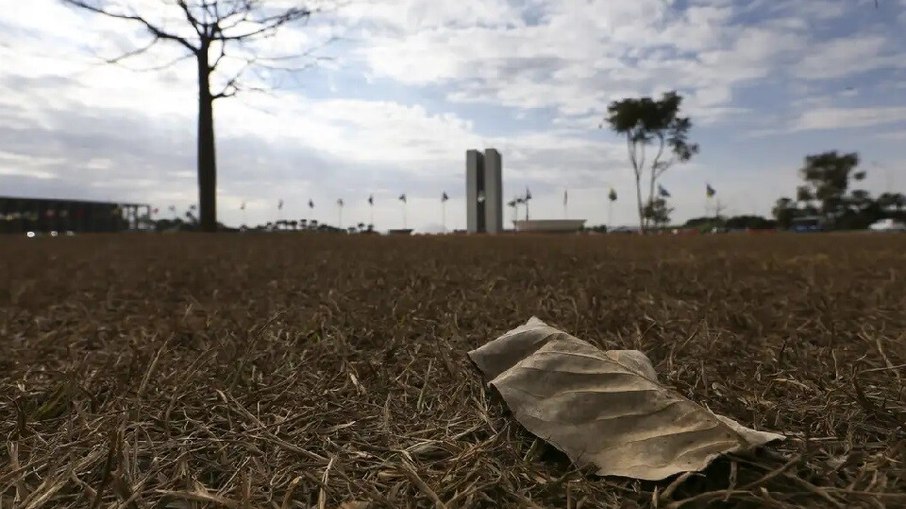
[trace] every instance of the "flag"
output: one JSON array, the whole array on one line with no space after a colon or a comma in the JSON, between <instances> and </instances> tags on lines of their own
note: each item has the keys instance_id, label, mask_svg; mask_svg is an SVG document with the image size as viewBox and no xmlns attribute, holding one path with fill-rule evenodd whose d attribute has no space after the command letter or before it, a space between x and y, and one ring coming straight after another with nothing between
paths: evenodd
<instances>
[{"instance_id":1,"label":"flag","mask_svg":"<svg viewBox=\"0 0 906 509\"><path fill-rule=\"evenodd\" d=\"M174 205L172 205L168 207L168 208L170 212L175 212L176 210L176 206Z\"/></svg>"},{"instance_id":2,"label":"flag","mask_svg":"<svg viewBox=\"0 0 906 509\"><path fill-rule=\"evenodd\" d=\"M660 185L658 185L658 190L659 196L664 197L666 198L671 197L670 193L663 187Z\"/></svg>"},{"instance_id":3,"label":"flag","mask_svg":"<svg viewBox=\"0 0 906 509\"><path fill-rule=\"evenodd\" d=\"M373 194L371 194L370 196L369 194L368 201L369 205L373 206Z\"/></svg>"},{"instance_id":4,"label":"flag","mask_svg":"<svg viewBox=\"0 0 906 509\"><path fill-rule=\"evenodd\" d=\"M528 187L526 187L525 200L527 201L532 199L532 196Z\"/></svg>"},{"instance_id":5,"label":"flag","mask_svg":"<svg viewBox=\"0 0 906 509\"><path fill-rule=\"evenodd\" d=\"M506 204L510 207L516 207L517 203L517 202L515 199L510 201Z\"/></svg>"},{"instance_id":6,"label":"flag","mask_svg":"<svg viewBox=\"0 0 906 509\"><path fill-rule=\"evenodd\" d=\"M246 207L246 203L244 200L241 204L240 209L244 211Z\"/></svg>"},{"instance_id":7,"label":"flag","mask_svg":"<svg viewBox=\"0 0 906 509\"><path fill-rule=\"evenodd\" d=\"M444 191L442 194L441 201L444 202L448 200L449 198L446 192Z\"/></svg>"},{"instance_id":8,"label":"flag","mask_svg":"<svg viewBox=\"0 0 906 509\"><path fill-rule=\"evenodd\" d=\"M278 204L278 210L282 210L284 202L283 199L279 199Z\"/></svg>"},{"instance_id":9,"label":"flag","mask_svg":"<svg viewBox=\"0 0 906 509\"><path fill-rule=\"evenodd\" d=\"M708 183L707 185L706 183L706 194L708 198L712 197L716 194L716 190Z\"/></svg>"},{"instance_id":10,"label":"flag","mask_svg":"<svg viewBox=\"0 0 906 509\"><path fill-rule=\"evenodd\" d=\"M407 198L405 193L404 193L399 196L399 200L405 203L407 202Z\"/></svg>"},{"instance_id":11,"label":"flag","mask_svg":"<svg viewBox=\"0 0 906 509\"><path fill-rule=\"evenodd\" d=\"M615 190L616 189L611 188L608 196L610 201L612 202L617 200L617 194Z\"/></svg>"},{"instance_id":12,"label":"flag","mask_svg":"<svg viewBox=\"0 0 906 509\"><path fill-rule=\"evenodd\" d=\"M341 198L337 200L337 204L339 207L343 207L344 205L343 199Z\"/></svg>"},{"instance_id":13,"label":"flag","mask_svg":"<svg viewBox=\"0 0 906 509\"><path fill-rule=\"evenodd\" d=\"M309 208L313 209L315 205L312 199L310 199L308 203Z\"/></svg>"},{"instance_id":14,"label":"flag","mask_svg":"<svg viewBox=\"0 0 906 509\"><path fill-rule=\"evenodd\" d=\"M563 197L563 203L565 207L568 203L568 194L567 190L564 190Z\"/></svg>"}]
</instances>

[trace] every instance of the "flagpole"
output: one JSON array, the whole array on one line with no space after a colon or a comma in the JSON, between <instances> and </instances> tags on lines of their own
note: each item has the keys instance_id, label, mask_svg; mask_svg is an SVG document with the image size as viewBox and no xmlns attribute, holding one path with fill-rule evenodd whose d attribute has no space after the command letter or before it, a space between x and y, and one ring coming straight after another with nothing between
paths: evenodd
<instances>
[{"instance_id":1,"label":"flagpole","mask_svg":"<svg viewBox=\"0 0 906 509\"><path fill-rule=\"evenodd\" d=\"M564 200L563 204L564 210L564 219L569 219L568 208L568 196L566 188L564 191Z\"/></svg>"},{"instance_id":2,"label":"flagpole","mask_svg":"<svg viewBox=\"0 0 906 509\"><path fill-rule=\"evenodd\" d=\"M608 205L607 230L611 230L612 218L613 200L609 200Z\"/></svg>"},{"instance_id":3,"label":"flagpole","mask_svg":"<svg viewBox=\"0 0 906 509\"><path fill-rule=\"evenodd\" d=\"M442 200L442 224L443 232L445 233L447 229L446 228L446 218L445 209L446 205L445 204L445 200Z\"/></svg>"}]
</instances>

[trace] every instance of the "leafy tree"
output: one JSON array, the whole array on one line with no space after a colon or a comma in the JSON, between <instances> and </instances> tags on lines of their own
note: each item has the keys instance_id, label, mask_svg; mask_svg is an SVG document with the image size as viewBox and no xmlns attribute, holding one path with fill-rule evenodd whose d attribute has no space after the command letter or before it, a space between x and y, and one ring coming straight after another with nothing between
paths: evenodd
<instances>
[{"instance_id":1,"label":"leafy tree","mask_svg":"<svg viewBox=\"0 0 906 509\"><path fill-rule=\"evenodd\" d=\"M854 171L859 163L858 153L839 154L836 150L822 153L806 156L804 165L800 170L800 175L806 182L808 191L820 204L820 211L828 220L832 220L843 213L846 207L846 193L849 186L850 178L861 180L865 178L865 171Z\"/></svg>"},{"instance_id":2,"label":"leafy tree","mask_svg":"<svg viewBox=\"0 0 906 509\"><path fill-rule=\"evenodd\" d=\"M849 209L856 212L863 211L877 204L876 201L872 199L870 192L862 189L856 189L851 192L847 202Z\"/></svg>"},{"instance_id":3,"label":"leafy tree","mask_svg":"<svg viewBox=\"0 0 906 509\"><path fill-rule=\"evenodd\" d=\"M867 172L856 170L860 160L857 153L841 154L835 151L824 152L824 153L806 156L804 165L800 170L800 175L807 182L797 188L796 199L782 198L777 201L773 214L781 228L788 228L796 217L822 215L828 225L836 229L863 229L878 220L887 217L903 219L906 215L902 212L906 204L906 196L900 193L887 192L874 199L869 191L862 189L849 190L851 182L864 180Z\"/></svg>"},{"instance_id":4,"label":"leafy tree","mask_svg":"<svg viewBox=\"0 0 906 509\"><path fill-rule=\"evenodd\" d=\"M666 200L662 198L657 198L648 202L643 209L643 218L644 216L646 226L662 227L668 225L670 221L670 214L674 209L667 207Z\"/></svg>"},{"instance_id":5,"label":"leafy tree","mask_svg":"<svg viewBox=\"0 0 906 509\"><path fill-rule=\"evenodd\" d=\"M793 220L798 216L799 212L793 200L787 197L782 197L776 201L776 203L772 210L772 214L776 220L779 227L787 230L791 225Z\"/></svg>"},{"instance_id":6,"label":"leafy tree","mask_svg":"<svg viewBox=\"0 0 906 509\"><path fill-rule=\"evenodd\" d=\"M776 227L776 222L757 215L742 215L728 218L725 223L726 228L731 229L768 229Z\"/></svg>"},{"instance_id":7,"label":"leafy tree","mask_svg":"<svg viewBox=\"0 0 906 509\"><path fill-rule=\"evenodd\" d=\"M710 232L716 228L720 229L725 228L726 218L723 216L705 216L701 217L698 217L687 220L683 227L686 228L693 228L698 230L701 232Z\"/></svg>"},{"instance_id":8,"label":"leafy tree","mask_svg":"<svg viewBox=\"0 0 906 509\"><path fill-rule=\"evenodd\" d=\"M814 200L814 196L810 187L805 185L799 185L796 190L796 202L801 204L804 206L810 206L812 201Z\"/></svg>"},{"instance_id":9,"label":"leafy tree","mask_svg":"<svg viewBox=\"0 0 906 509\"><path fill-rule=\"evenodd\" d=\"M878 198L878 204L887 212L895 211L897 213L901 213L906 206L906 195L900 193L884 192Z\"/></svg>"},{"instance_id":10,"label":"leafy tree","mask_svg":"<svg viewBox=\"0 0 906 509\"><path fill-rule=\"evenodd\" d=\"M298 2L268 2L264 0L167 0L154 7L141 0L60 0L66 4L104 16L130 23L147 34L148 42L107 61L114 63L146 52L161 42L178 45L186 51L184 58L192 58L196 61L199 105L198 115L197 162L201 231L216 231L216 159L213 112L213 104L217 99L232 97L241 91L255 89L244 84L244 76L256 68L270 72L298 70L308 65L299 65L299 59L307 59L310 53L293 55L265 54L258 42L275 36L287 25L308 20L315 10ZM230 60L239 63L239 70L234 74L224 76L220 71L223 63ZM172 19L179 19L182 27L173 27Z\"/></svg>"},{"instance_id":11,"label":"leafy tree","mask_svg":"<svg viewBox=\"0 0 906 509\"><path fill-rule=\"evenodd\" d=\"M688 137L692 124L690 118L679 116L682 99L674 90L663 94L661 99L656 100L649 97L635 98L628 98L612 102L608 107L608 115L600 125L608 124L612 131L625 137L630 161L635 177L640 227L643 232L658 218L655 191L657 179L674 164L689 161L698 151L698 145L689 142ZM647 170L649 177L648 199L643 201L642 188L642 179ZM646 148L652 145L656 147L655 155L646 167ZM649 204L651 214L645 214Z\"/></svg>"},{"instance_id":12,"label":"leafy tree","mask_svg":"<svg viewBox=\"0 0 906 509\"><path fill-rule=\"evenodd\" d=\"M709 229L715 226L723 226L726 220L721 216L716 217L712 216L704 216L700 217L692 218L686 221L683 226L687 228L696 228L704 230Z\"/></svg>"}]
</instances>

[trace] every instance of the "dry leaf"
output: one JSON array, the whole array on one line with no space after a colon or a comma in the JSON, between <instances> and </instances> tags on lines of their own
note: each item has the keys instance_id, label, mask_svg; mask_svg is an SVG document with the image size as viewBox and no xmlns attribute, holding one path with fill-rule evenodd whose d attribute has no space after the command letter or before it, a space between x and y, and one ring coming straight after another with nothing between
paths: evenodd
<instances>
[{"instance_id":1,"label":"dry leaf","mask_svg":"<svg viewBox=\"0 0 906 509\"><path fill-rule=\"evenodd\" d=\"M530 431L564 452L578 465L595 464L598 475L613 475L649 480L659 480L681 472L701 470L721 454L747 450L784 437L777 434L751 430L726 417L719 416L660 384L650 360L641 352L634 350L602 351L588 343L547 325L533 316L527 323L470 352L469 356L500 393L518 421Z\"/></svg>"},{"instance_id":2,"label":"dry leaf","mask_svg":"<svg viewBox=\"0 0 906 509\"><path fill-rule=\"evenodd\" d=\"M353 500L351 501L347 501L341 504L337 509L366 509L370 507L370 503L366 501L357 501Z\"/></svg>"}]
</instances>

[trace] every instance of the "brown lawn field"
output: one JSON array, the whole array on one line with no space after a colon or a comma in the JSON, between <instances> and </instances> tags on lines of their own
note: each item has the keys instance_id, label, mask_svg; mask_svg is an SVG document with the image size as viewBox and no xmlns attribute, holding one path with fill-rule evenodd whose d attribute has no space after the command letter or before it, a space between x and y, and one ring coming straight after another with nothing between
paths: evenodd
<instances>
[{"instance_id":1,"label":"brown lawn field","mask_svg":"<svg viewBox=\"0 0 906 509\"><path fill-rule=\"evenodd\" d=\"M159 234L0 239L0 435L0 508L165 508L566 507L906 507L906 235L841 234L672 237L605 236L393 237L290 234ZM785 434L788 439L755 452L721 458L703 472L657 482L597 477L520 427L465 354L534 316L605 349L638 349L649 355L663 381L684 395L747 426Z\"/></svg>"}]
</instances>

